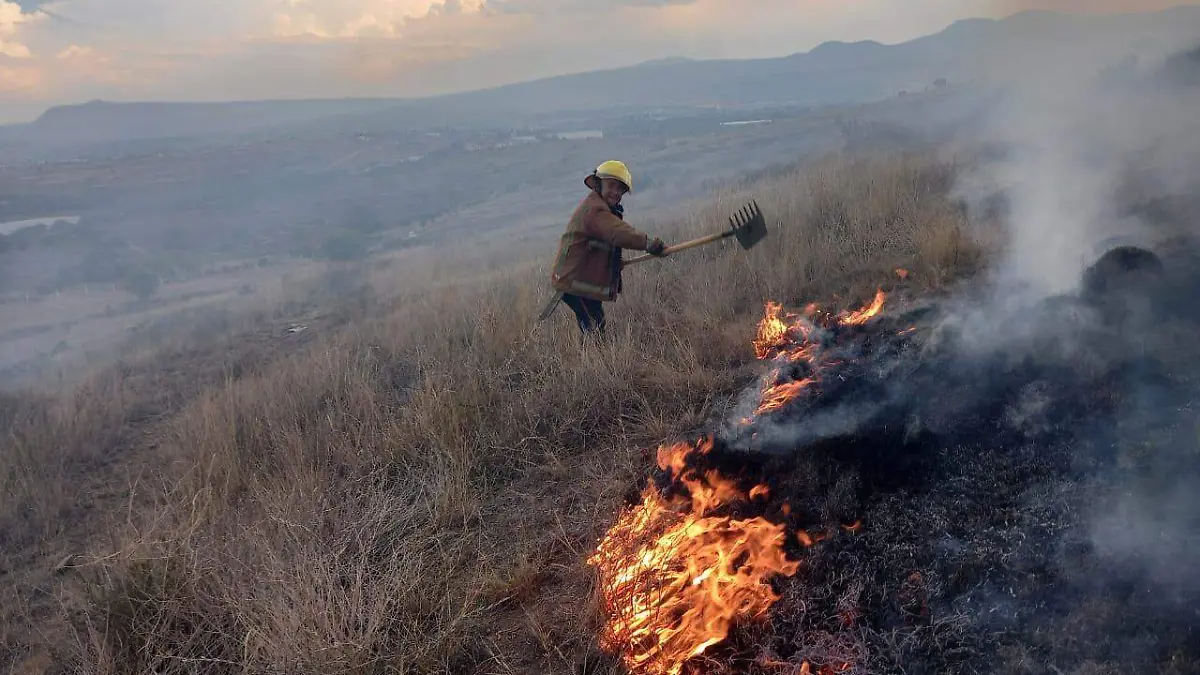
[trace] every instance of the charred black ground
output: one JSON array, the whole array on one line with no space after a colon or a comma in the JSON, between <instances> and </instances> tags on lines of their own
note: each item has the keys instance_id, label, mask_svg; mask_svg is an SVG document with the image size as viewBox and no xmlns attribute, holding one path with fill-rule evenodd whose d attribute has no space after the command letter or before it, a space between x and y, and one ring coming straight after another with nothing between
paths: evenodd
<instances>
[{"instance_id":1,"label":"charred black ground","mask_svg":"<svg viewBox=\"0 0 1200 675\"><path fill-rule=\"evenodd\" d=\"M740 508L827 538L810 547L792 541L802 571L778 584L782 594L769 626L751 626L698 664L704 672L786 672L802 663L846 673L1200 673L1200 524L1200 429L1193 405L1198 383L1200 268L1190 252L1168 257L1122 249L1106 255L1086 274L1079 294L1044 301L1023 311L993 310L995 298L987 295L886 313L862 327L842 327L826 338L836 357L818 385L782 411L724 431L709 454L695 458L747 483L768 483L772 497Z\"/></svg>"}]
</instances>

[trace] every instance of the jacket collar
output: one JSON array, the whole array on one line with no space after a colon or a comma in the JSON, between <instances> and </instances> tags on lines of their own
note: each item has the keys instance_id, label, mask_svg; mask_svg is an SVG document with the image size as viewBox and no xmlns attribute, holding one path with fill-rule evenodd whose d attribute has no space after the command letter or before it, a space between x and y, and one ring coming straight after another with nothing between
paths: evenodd
<instances>
[{"instance_id":1,"label":"jacket collar","mask_svg":"<svg viewBox=\"0 0 1200 675\"><path fill-rule=\"evenodd\" d=\"M597 205L606 208L612 213L619 218L623 218L624 210L624 206L619 204L615 207L608 206L608 204L599 193L594 190L591 190L585 199L591 201Z\"/></svg>"}]
</instances>

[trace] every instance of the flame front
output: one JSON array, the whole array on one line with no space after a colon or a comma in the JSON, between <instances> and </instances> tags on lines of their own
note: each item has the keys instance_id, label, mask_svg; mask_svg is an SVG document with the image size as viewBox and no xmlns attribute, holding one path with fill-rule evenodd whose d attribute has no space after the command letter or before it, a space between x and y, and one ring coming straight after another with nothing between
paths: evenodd
<instances>
[{"instance_id":1,"label":"flame front","mask_svg":"<svg viewBox=\"0 0 1200 675\"><path fill-rule=\"evenodd\" d=\"M587 562L597 570L599 594L606 620L599 638L604 649L620 654L633 675L680 675L689 661L726 639L735 623L764 618L779 597L769 583L774 576L796 574L800 563L788 559L783 548L788 536L784 526L759 517L739 519L721 512L730 505L765 499L769 493L765 484L745 490L715 471L692 468L689 461L712 450L711 438L659 447L657 465L669 474L675 488L667 497L651 483L642 492L641 503L623 511ZM819 386L822 370L835 363L823 347L831 331L863 325L881 313L886 295L880 290L870 304L856 311L832 315L811 303L799 314L785 312L782 303L767 302L752 345L757 358L778 364L766 375L755 414L742 422L751 425L759 415L779 410L807 390ZM803 546L812 546L827 535L799 530L792 533ZM804 374L789 381L779 381L797 368ZM857 532L862 523L841 526L847 532ZM811 672L807 661L800 672ZM782 513L791 513L785 502Z\"/></svg>"},{"instance_id":2,"label":"flame front","mask_svg":"<svg viewBox=\"0 0 1200 675\"><path fill-rule=\"evenodd\" d=\"M848 327L864 325L881 313L886 299L886 293L879 288L871 303L855 311L845 311L835 316L823 311L815 303L807 305L802 315L785 313L781 304L774 302L766 303L763 317L759 323L756 337L753 342L756 357L761 360L772 359L781 364L803 364L811 374L791 381L776 382L781 372L778 367L767 373L761 391L760 403L752 416L741 421L743 425L752 424L757 416L779 410L820 382L820 371L833 364L825 355L820 340L822 331L826 332L839 326Z\"/></svg>"},{"instance_id":3,"label":"flame front","mask_svg":"<svg viewBox=\"0 0 1200 675\"><path fill-rule=\"evenodd\" d=\"M768 387L763 393L761 403L754 413L758 415L780 409L798 396L811 385L817 381L813 378L806 378Z\"/></svg>"},{"instance_id":4,"label":"flame front","mask_svg":"<svg viewBox=\"0 0 1200 675\"><path fill-rule=\"evenodd\" d=\"M597 569L601 596L608 619L600 638L604 648L621 653L630 672L649 675L680 675L687 661L725 639L735 622L763 618L778 596L768 583L772 575L793 575L799 566L784 555L785 528L760 517L737 519L713 512L723 506L747 500L751 496L713 471L699 473L683 467L689 454L711 450L711 440L693 446L685 443L659 448L659 463L691 496L666 499L651 485L644 490L641 504L622 513L588 562ZM765 494L766 486L755 486L750 494Z\"/></svg>"},{"instance_id":5,"label":"flame front","mask_svg":"<svg viewBox=\"0 0 1200 675\"><path fill-rule=\"evenodd\" d=\"M860 325L865 323L876 316L881 312L887 295L879 288L872 303L866 307L857 311L844 314L839 317L839 322L845 325Z\"/></svg>"},{"instance_id":6,"label":"flame front","mask_svg":"<svg viewBox=\"0 0 1200 675\"><path fill-rule=\"evenodd\" d=\"M760 359L766 358L776 349L786 344L790 327L781 315L782 305L775 302L767 302L763 319L759 323L757 335L753 341L756 357Z\"/></svg>"}]
</instances>

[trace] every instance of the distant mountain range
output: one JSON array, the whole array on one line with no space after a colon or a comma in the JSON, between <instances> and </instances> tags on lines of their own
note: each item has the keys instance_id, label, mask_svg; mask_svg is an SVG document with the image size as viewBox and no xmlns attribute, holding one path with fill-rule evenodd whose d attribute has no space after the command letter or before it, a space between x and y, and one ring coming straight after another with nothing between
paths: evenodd
<instances>
[{"instance_id":1,"label":"distant mountain range","mask_svg":"<svg viewBox=\"0 0 1200 675\"><path fill-rule=\"evenodd\" d=\"M702 60L672 58L621 68L560 76L464 93L421 99L290 100L218 103L90 103L52 108L32 123L0 129L0 140L77 142L131 140L241 132L295 125L358 129L438 127L447 125L518 126L537 116L604 111L614 113L707 106L813 106L851 104L890 97L903 90L920 90L943 78L951 84L974 82L1001 83L1051 65L1094 74L1108 61L1138 55L1156 58L1200 41L1200 6L1186 6L1160 12L1113 15L1081 15L1028 11L1003 19L960 20L938 33L900 44L827 42L810 51L777 58Z\"/></svg>"}]
</instances>

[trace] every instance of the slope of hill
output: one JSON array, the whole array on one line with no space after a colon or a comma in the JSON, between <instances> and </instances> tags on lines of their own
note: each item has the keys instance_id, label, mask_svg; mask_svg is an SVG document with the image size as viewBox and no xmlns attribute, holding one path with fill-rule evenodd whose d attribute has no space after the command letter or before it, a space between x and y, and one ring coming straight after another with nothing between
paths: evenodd
<instances>
[{"instance_id":1,"label":"slope of hill","mask_svg":"<svg viewBox=\"0 0 1200 675\"><path fill-rule=\"evenodd\" d=\"M35 122L35 127L53 129L76 139L86 138L83 122L119 137L146 137L245 131L271 125L299 123L340 114L368 112L395 105L396 101L387 99L352 99L348 100L308 100L246 101L184 104L156 102L120 103L93 101L81 105L56 107L48 110Z\"/></svg>"},{"instance_id":2,"label":"slope of hill","mask_svg":"<svg viewBox=\"0 0 1200 675\"><path fill-rule=\"evenodd\" d=\"M0 127L0 144L15 147L41 145L66 146L104 142L201 137L222 134L248 133L281 126L297 125L350 113L358 114L395 107L399 101L391 99L348 99L344 100L288 100L209 102L111 102L98 100L76 105L57 106L47 110L31 123Z\"/></svg>"}]
</instances>

